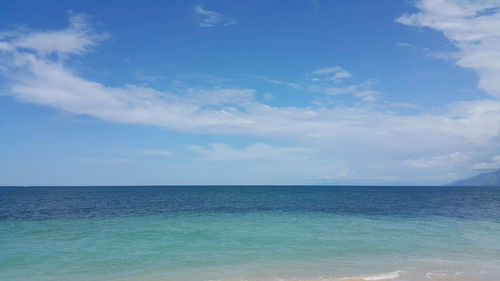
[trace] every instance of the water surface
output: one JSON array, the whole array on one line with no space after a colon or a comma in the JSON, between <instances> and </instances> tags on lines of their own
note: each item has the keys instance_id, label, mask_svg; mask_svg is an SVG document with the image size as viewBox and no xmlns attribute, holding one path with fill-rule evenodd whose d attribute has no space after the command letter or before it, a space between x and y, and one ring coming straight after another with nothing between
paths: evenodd
<instances>
[{"instance_id":1,"label":"water surface","mask_svg":"<svg viewBox=\"0 0 500 281\"><path fill-rule=\"evenodd\" d=\"M351 277L362 280L500 280L500 189L469 187L373 187L249 186L227 187L209 186L169 187L0 187L0 280L238 280L346 280Z\"/></svg>"}]
</instances>

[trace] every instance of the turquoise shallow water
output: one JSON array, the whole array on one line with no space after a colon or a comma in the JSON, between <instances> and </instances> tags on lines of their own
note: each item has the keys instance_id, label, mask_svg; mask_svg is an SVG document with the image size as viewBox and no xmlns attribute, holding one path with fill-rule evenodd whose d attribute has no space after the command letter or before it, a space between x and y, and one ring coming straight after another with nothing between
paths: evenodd
<instances>
[{"instance_id":1,"label":"turquoise shallow water","mask_svg":"<svg viewBox=\"0 0 500 281\"><path fill-rule=\"evenodd\" d=\"M361 280L500 280L500 223L496 212L500 201L496 201L498 190L483 190L479 196L476 190L460 189L462 200L457 200L447 191L391 189L369 191L356 189L307 189L273 188L256 190L249 187L237 189L178 189L174 192L153 189L134 192L129 189L110 191L65 189L45 190L43 194L35 195L30 190L16 191L3 191L0 227L0 280L266 280L346 280L345 278L365 278ZM394 203L395 208L391 213L391 208L373 209L369 201L390 196L394 200L413 199L406 204ZM303 207L313 203L360 205L356 208ZM124 196L136 203L122 209L116 198ZM431 198L441 206L426 208L424 203ZM161 209L153 205L175 205ZM317 197L319 201L302 202ZM52 202L42 203L51 198Z\"/></svg>"}]
</instances>

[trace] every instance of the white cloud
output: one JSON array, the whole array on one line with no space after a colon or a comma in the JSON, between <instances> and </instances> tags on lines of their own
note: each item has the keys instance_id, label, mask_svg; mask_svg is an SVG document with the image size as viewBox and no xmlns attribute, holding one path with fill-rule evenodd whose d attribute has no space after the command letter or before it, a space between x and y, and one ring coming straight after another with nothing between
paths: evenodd
<instances>
[{"instance_id":1,"label":"white cloud","mask_svg":"<svg viewBox=\"0 0 500 281\"><path fill-rule=\"evenodd\" d=\"M343 67L337 66L332 67L322 68L312 72L313 79L312 77L313 82L314 81L323 80L341 80L352 77L352 74L342 68Z\"/></svg>"},{"instance_id":2,"label":"white cloud","mask_svg":"<svg viewBox=\"0 0 500 281\"><path fill-rule=\"evenodd\" d=\"M158 149L145 149L141 151L142 154L147 155L164 156L168 156L172 154L172 152L168 150Z\"/></svg>"},{"instance_id":3,"label":"white cloud","mask_svg":"<svg viewBox=\"0 0 500 281\"><path fill-rule=\"evenodd\" d=\"M462 153L458 152L453 153L444 155L440 155L429 158L419 159L409 159L404 161L403 163L408 166L418 168L430 168L447 167L451 167L463 164L463 162L467 160L468 157Z\"/></svg>"},{"instance_id":4,"label":"white cloud","mask_svg":"<svg viewBox=\"0 0 500 281\"><path fill-rule=\"evenodd\" d=\"M261 143L256 143L241 149L236 149L221 143L212 143L208 149L197 145L189 147L189 149L203 156L204 160L211 161L232 161L253 160L284 161L291 158L303 158L304 154L308 154L313 153L311 149L304 147L279 147Z\"/></svg>"},{"instance_id":5,"label":"white cloud","mask_svg":"<svg viewBox=\"0 0 500 281\"><path fill-rule=\"evenodd\" d=\"M104 165L113 164L126 164L135 163L136 161L132 159L126 158L86 158L84 159L80 159L80 161L84 163L97 164L106 164Z\"/></svg>"},{"instance_id":6,"label":"white cloud","mask_svg":"<svg viewBox=\"0 0 500 281\"><path fill-rule=\"evenodd\" d=\"M87 22L87 16L83 15L72 15L69 20L71 24L66 29L60 30L33 32L26 32L22 30L13 31L0 34L0 40L4 40L0 44L0 50L7 51L22 48L30 49L42 55L56 54L60 55L71 54L83 54L100 41L109 37L108 33L98 33L94 32Z\"/></svg>"},{"instance_id":7,"label":"white cloud","mask_svg":"<svg viewBox=\"0 0 500 281\"><path fill-rule=\"evenodd\" d=\"M352 174L352 172L350 168L343 168L332 174L322 175L324 176L320 176L316 179L323 181L328 180L334 180L347 178L348 176Z\"/></svg>"},{"instance_id":8,"label":"white cloud","mask_svg":"<svg viewBox=\"0 0 500 281\"><path fill-rule=\"evenodd\" d=\"M269 77L255 75L252 77L255 77L266 81L274 84L287 86L293 88L298 89L302 87L302 86L296 83L292 83L284 81L273 79L267 78Z\"/></svg>"},{"instance_id":9,"label":"white cloud","mask_svg":"<svg viewBox=\"0 0 500 281\"><path fill-rule=\"evenodd\" d=\"M412 47L412 45L408 43L404 42L400 42L396 43L396 46L401 47Z\"/></svg>"},{"instance_id":10,"label":"white cloud","mask_svg":"<svg viewBox=\"0 0 500 281\"><path fill-rule=\"evenodd\" d=\"M407 14L400 17L397 21L403 24L407 25L430 28L443 33L444 36L458 48L458 52L451 57L456 57L456 63L460 66L473 69L478 73L480 79L479 83L479 87L494 97L500 97L500 53L500 2L497 0L487 0L477 1L463 0L459 1L453 0L421 0L416 2L415 6L419 11L413 14Z\"/></svg>"},{"instance_id":11,"label":"white cloud","mask_svg":"<svg viewBox=\"0 0 500 281\"><path fill-rule=\"evenodd\" d=\"M360 84L353 84L346 86L317 85L310 85L305 89L311 92L320 93L333 96L340 95L350 95L359 99L366 102L372 102L376 100L378 96L382 96L383 93L372 89L372 84L371 79L365 82Z\"/></svg>"},{"instance_id":12,"label":"white cloud","mask_svg":"<svg viewBox=\"0 0 500 281\"><path fill-rule=\"evenodd\" d=\"M386 102L386 106L391 107L407 108L411 108L415 109L420 107L416 105L411 103L400 103Z\"/></svg>"},{"instance_id":13,"label":"white cloud","mask_svg":"<svg viewBox=\"0 0 500 281\"><path fill-rule=\"evenodd\" d=\"M227 17L217 12L206 9L199 5L194 7L194 13L198 20L198 24L202 27L225 26L236 24L236 20Z\"/></svg>"},{"instance_id":14,"label":"white cloud","mask_svg":"<svg viewBox=\"0 0 500 281\"><path fill-rule=\"evenodd\" d=\"M123 123L153 125L185 132L249 135L291 141L301 145L288 147L275 147L260 143L241 149L236 149L220 144L215 144L208 148L199 146L190 148L210 161L224 161L262 159L288 159L293 154L296 160L317 150L318 159L311 157L306 163L316 163L314 175L325 174L339 167L351 167L359 175L373 178L408 173L415 174L415 167L438 166L433 172L426 171L421 177L428 177L435 181L458 167L450 159L457 151L468 157L461 162L461 167L470 168L490 153L497 155L500 148L500 102L493 100L480 100L454 103L438 111L401 115L372 106L272 106L255 100L256 90L233 87L204 89L188 88L172 91L162 91L130 84L119 87L111 87L78 76L65 65L71 55L78 55L90 50L102 38L82 21L76 29L72 22L65 32L71 32L70 43L52 37L60 38L58 31L17 32L13 35L0 37L0 53L3 69L2 74L9 82L9 94L22 101L56 108L70 113L87 115L104 120ZM349 93L368 100L379 94L371 88L373 83L363 83L359 85L330 88L330 95ZM55 43L38 47L35 43L28 49L15 42L26 42L26 38L33 38L33 34ZM324 75L332 75L331 70L323 69ZM317 162L330 163L324 167L318 166ZM412 160L414 155L420 155L418 159ZM407 166L400 165L405 159Z\"/></svg>"},{"instance_id":15,"label":"white cloud","mask_svg":"<svg viewBox=\"0 0 500 281\"><path fill-rule=\"evenodd\" d=\"M482 170L500 169L500 155L496 155L490 159L490 161L476 163L473 165L473 169Z\"/></svg>"}]
</instances>

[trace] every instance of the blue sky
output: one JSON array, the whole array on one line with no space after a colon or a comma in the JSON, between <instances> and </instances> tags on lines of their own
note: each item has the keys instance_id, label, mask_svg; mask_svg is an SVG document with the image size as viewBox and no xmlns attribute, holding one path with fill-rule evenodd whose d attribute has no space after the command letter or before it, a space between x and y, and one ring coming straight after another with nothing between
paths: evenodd
<instances>
[{"instance_id":1,"label":"blue sky","mask_svg":"<svg viewBox=\"0 0 500 281\"><path fill-rule=\"evenodd\" d=\"M469 1L431 0L405 1L303 1L140 1L14 1L0 3L0 185L243 184L440 184L500 167L500 4L496 1Z\"/></svg>"}]
</instances>

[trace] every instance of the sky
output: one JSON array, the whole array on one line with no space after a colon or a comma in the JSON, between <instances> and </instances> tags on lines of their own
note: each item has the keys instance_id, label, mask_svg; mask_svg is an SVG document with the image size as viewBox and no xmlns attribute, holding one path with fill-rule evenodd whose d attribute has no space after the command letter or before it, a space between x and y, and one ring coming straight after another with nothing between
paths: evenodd
<instances>
[{"instance_id":1,"label":"sky","mask_svg":"<svg viewBox=\"0 0 500 281\"><path fill-rule=\"evenodd\" d=\"M382 0L328 1L324 0L248 1L33 1L1 1L0 6L0 185L149 185L232 184L437 185L500 168L500 0Z\"/></svg>"}]
</instances>

